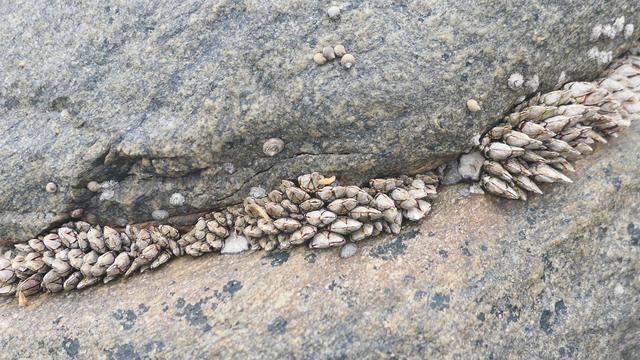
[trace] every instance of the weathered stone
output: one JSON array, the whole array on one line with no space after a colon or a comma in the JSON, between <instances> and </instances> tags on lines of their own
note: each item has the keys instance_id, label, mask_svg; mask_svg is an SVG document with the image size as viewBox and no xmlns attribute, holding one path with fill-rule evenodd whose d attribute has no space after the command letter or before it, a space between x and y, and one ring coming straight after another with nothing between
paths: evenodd
<instances>
[{"instance_id":1,"label":"weathered stone","mask_svg":"<svg viewBox=\"0 0 640 360\"><path fill-rule=\"evenodd\" d=\"M526 81L539 76L540 90L550 90L562 76L566 80L591 79L605 66L587 54L620 54L624 49L624 36L588 41L593 27L623 16L638 29L640 4L636 0L593 1L586 12L583 1L574 0L555 5L539 0L515 7L510 1L415 2L405 6L387 6L356 0L343 7L338 20L326 16L327 3L298 0L281 3L222 1L169 1L156 5L133 3L99 6L78 2L61 5L39 0L17 5L10 2L0 7L0 67L3 71L0 86L0 240L20 242L69 217L71 211L83 207L86 219L111 224L151 220L153 209L166 209L173 216L197 213L241 200L253 186L272 187L282 178L291 178L311 170L361 180L384 174L408 173L436 166L467 147L470 139L492 124L531 88L507 89L510 74L521 73ZM335 60L319 68L311 61L314 52L342 43L357 60L357 65L346 71ZM262 143L275 135L286 143L282 152L270 158L262 153ZM464 103L471 94L482 104L482 112L469 113ZM178 192L190 200L182 206L171 206L171 194ZM102 184L97 193L86 189L91 180ZM49 181L59 185L56 193L43 191Z\"/></svg>"},{"instance_id":2,"label":"weathered stone","mask_svg":"<svg viewBox=\"0 0 640 360\"><path fill-rule=\"evenodd\" d=\"M458 166L458 172L463 179L471 181L478 181L480 178L480 173L485 159L481 152L476 151L470 153L461 155L459 159Z\"/></svg>"},{"instance_id":3,"label":"weathered stone","mask_svg":"<svg viewBox=\"0 0 640 360\"><path fill-rule=\"evenodd\" d=\"M381 357L530 359L583 358L633 359L638 355L640 319L640 222L637 215L640 198L640 123L634 123L629 131L576 165L573 184L542 186L546 195L530 197L527 202L511 201L488 196L461 197L453 187L443 190L430 216L419 225L405 229L401 234L358 243L359 255L341 260L338 249L322 251L297 247L289 252L257 252L234 256L211 255L199 258L179 258L159 270L77 292L31 297L27 308L19 308L16 299L0 298L0 330L4 357L9 358L148 358L235 358L307 358L365 358L374 353Z\"/></svg>"},{"instance_id":4,"label":"weathered stone","mask_svg":"<svg viewBox=\"0 0 640 360\"><path fill-rule=\"evenodd\" d=\"M449 162L443 166L442 170L442 185L452 185L457 183L461 181L462 177L458 170L459 166L458 158Z\"/></svg>"}]
</instances>

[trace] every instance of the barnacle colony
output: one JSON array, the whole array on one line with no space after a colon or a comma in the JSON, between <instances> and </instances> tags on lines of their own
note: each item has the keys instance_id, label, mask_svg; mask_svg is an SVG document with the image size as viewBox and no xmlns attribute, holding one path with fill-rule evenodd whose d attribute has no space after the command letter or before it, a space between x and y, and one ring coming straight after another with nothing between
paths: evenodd
<instances>
[{"instance_id":1,"label":"barnacle colony","mask_svg":"<svg viewBox=\"0 0 640 360\"><path fill-rule=\"evenodd\" d=\"M337 183L335 177L325 177L316 172L298 177L297 181L283 180L280 186L270 192L254 190L242 203L201 217L191 230L183 234L170 225L149 226L142 228L127 226L123 231L79 221L67 223L43 236L15 245L0 256L0 295L18 296L19 300L36 293L78 289L159 267L174 257L185 255L198 256L211 252L234 253L248 249L287 249L296 245L307 244L312 248L324 248L344 245L347 241L356 242L383 233L398 234L405 220L417 221L429 214L439 180L434 174L371 180L367 186L344 186ZM541 193L538 182L572 182L564 173L574 171L571 162L592 152L595 142L607 143L606 137L615 136L640 115L640 57L628 55L613 64L602 79L594 82L578 82L566 84L563 89L536 96L522 104L483 137L479 146L485 158L481 183L486 192L512 199L526 199L528 193ZM282 151L284 144L281 139L268 139L263 149L266 155L273 156ZM89 183L88 187L95 190L110 186ZM345 247L344 256L352 255L355 249Z\"/></svg>"},{"instance_id":2,"label":"barnacle colony","mask_svg":"<svg viewBox=\"0 0 640 360\"><path fill-rule=\"evenodd\" d=\"M613 137L629 126L631 121L640 118L640 57L629 54L612 64L601 79L593 82L574 82L566 84L562 89L538 95L517 107L515 111L504 118L503 122L492 128L481 140L480 149L486 157L483 168L482 186L488 192L505 198L526 200L528 193L542 193L538 183L572 182L566 174L575 171L571 162L593 152L594 143L607 143L607 137Z\"/></svg>"},{"instance_id":3,"label":"barnacle colony","mask_svg":"<svg viewBox=\"0 0 640 360\"><path fill-rule=\"evenodd\" d=\"M211 252L236 253L250 248L256 250L288 249L293 246L308 243L311 248L324 248L343 245L348 241L357 242L384 232L397 234L405 220L416 221L424 218L431 208L430 202L436 195L437 176L421 175L388 179L374 179L366 187L338 185L335 177L325 177L317 173L299 176L296 182L283 180L280 186L268 193L260 192L261 197L247 197L243 203L202 217L189 232L181 234L174 227L163 225L140 228L127 226L122 232L107 226L103 227L80 221L68 223L44 236L19 244L0 256L0 295L30 296L41 291L52 292L83 288L101 282L106 283L120 277L158 267L175 257L185 255L198 256Z\"/></svg>"}]
</instances>

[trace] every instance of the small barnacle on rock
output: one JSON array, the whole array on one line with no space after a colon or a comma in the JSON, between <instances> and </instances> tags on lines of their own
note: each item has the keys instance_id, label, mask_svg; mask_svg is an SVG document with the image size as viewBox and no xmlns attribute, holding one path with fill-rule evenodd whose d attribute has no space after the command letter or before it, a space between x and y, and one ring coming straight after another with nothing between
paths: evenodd
<instances>
[{"instance_id":1,"label":"small barnacle on rock","mask_svg":"<svg viewBox=\"0 0 640 360\"><path fill-rule=\"evenodd\" d=\"M56 192L57 190L57 185L55 183L51 182L50 182L46 184L45 189L47 192L52 193Z\"/></svg>"},{"instance_id":2,"label":"small barnacle on rock","mask_svg":"<svg viewBox=\"0 0 640 360\"><path fill-rule=\"evenodd\" d=\"M344 46L340 44L334 47L334 52L337 57L341 57L345 55L346 54L346 50Z\"/></svg>"},{"instance_id":3,"label":"small barnacle on rock","mask_svg":"<svg viewBox=\"0 0 640 360\"><path fill-rule=\"evenodd\" d=\"M341 64L344 68L348 69L355 65L355 58L353 55L349 54L346 54L342 56L341 60Z\"/></svg>"},{"instance_id":4,"label":"small barnacle on rock","mask_svg":"<svg viewBox=\"0 0 640 360\"><path fill-rule=\"evenodd\" d=\"M470 112L474 113L480 110L481 110L481 108L478 102L474 99L468 99L466 103L467 108Z\"/></svg>"},{"instance_id":5,"label":"small barnacle on rock","mask_svg":"<svg viewBox=\"0 0 640 360\"><path fill-rule=\"evenodd\" d=\"M260 187L251 187L249 193L249 195L253 198L258 199L263 198L267 196L266 191L264 188Z\"/></svg>"},{"instance_id":6,"label":"small barnacle on rock","mask_svg":"<svg viewBox=\"0 0 640 360\"><path fill-rule=\"evenodd\" d=\"M513 90L514 90L518 89L522 87L524 83L524 79L522 75L518 73L512 73L508 79L508 87Z\"/></svg>"},{"instance_id":7,"label":"small barnacle on rock","mask_svg":"<svg viewBox=\"0 0 640 360\"><path fill-rule=\"evenodd\" d=\"M95 181L91 181L87 183L87 189L92 192L96 192L100 190L101 187L99 183Z\"/></svg>"},{"instance_id":8,"label":"small barnacle on rock","mask_svg":"<svg viewBox=\"0 0 640 360\"><path fill-rule=\"evenodd\" d=\"M330 6L327 10L327 15L332 19L337 19L340 15L340 8L337 6Z\"/></svg>"},{"instance_id":9,"label":"small barnacle on rock","mask_svg":"<svg viewBox=\"0 0 640 360\"><path fill-rule=\"evenodd\" d=\"M634 28L634 24L630 23L628 24L626 24L624 28L624 38L627 39L631 38L632 34L633 36Z\"/></svg>"},{"instance_id":10,"label":"small barnacle on rock","mask_svg":"<svg viewBox=\"0 0 640 360\"><path fill-rule=\"evenodd\" d=\"M614 39L616 35L616 30L613 25L607 24L603 26L602 31L602 35L609 38L610 39Z\"/></svg>"},{"instance_id":11,"label":"small barnacle on rock","mask_svg":"<svg viewBox=\"0 0 640 360\"><path fill-rule=\"evenodd\" d=\"M323 48L322 53L323 57L327 60L331 60L335 59L336 55L333 48L329 46L327 46Z\"/></svg>"},{"instance_id":12,"label":"small barnacle on rock","mask_svg":"<svg viewBox=\"0 0 640 360\"><path fill-rule=\"evenodd\" d=\"M271 138L266 141L263 145L263 151L265 155L272 157L276 155L281 152L284 148L284 141L278 138Z\"/></svg>"},{"instance_id":13,"label":"small barnacle on rock","mask_svg":"<svg viewBox=\"0 0 640 360\"><path fill-rule=\"evenodd\" d=\"M176 206L183 206L185 202L185 200L184 196L180 193L173 193L171 196L169 201L171 205Z\"/></svg>"},{"instance_id":14,"label":"small barnacle on rock","mask_svg":"<svg viewBox=\"0 0 640 360\"><path fill-rule=\"evenodd\" d=\"M235 165L232 163L227 162L222 165L222 168L226 173L231 174L235 173Z\"/></svg>"},{"instance_id":15,"label":"small barnacle on rock","mask_svg":"<svg viewBox=\"0 0 640 360\"><path fill-rule=\"evenodd\" d=\"M327 60L323 55L323 54L319 52L315 54L314 53L313 60L316 64L321 65L325 64L327 61Z\"/></svg>"}]
</instances>

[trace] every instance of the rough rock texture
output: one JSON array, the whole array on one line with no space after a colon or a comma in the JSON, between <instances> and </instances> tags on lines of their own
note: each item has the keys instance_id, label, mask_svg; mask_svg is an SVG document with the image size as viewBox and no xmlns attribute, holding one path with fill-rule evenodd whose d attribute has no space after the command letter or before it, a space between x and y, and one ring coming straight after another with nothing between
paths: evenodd
<instances>
[{"instance_id":1,"label":"rough rock texture","mask_svg":"<svg viewBox=\"0 0 640 360\"><path fill-rule=\"evenodd\" d=\"M314 251L297 248L291 252L255 253L232 256L209 256L196 259L180 258L157 271L84 291L34 297L26 308L19 308L16 300L3 299L0 305L0 345L3 357L109 358L120 359L156 357L307 358L449 357L453 358L634 359L640 351L640 155L640 123L636 123L625 134L577 165L574 184L541 187L547 193L522 202L483 196L461 197L455 187L444 190L428 220L399 234L360 244L356 255L341 260L338 250Z\"/></svg>"},{"instance_id":2,"label":"rough rock texture","mask_svg":"<svg viewBox=\"0 0 640 360\"><path fill-rule=\"evenodd\" d=\"M326 14L328 3L309 1L175 1L98 4L75 2L52 4L41 0L4 2L0 7L0 175L0 242L23 241L67 217L72 210L84 207L86 219L115 225L150 220L154 211L163 217L195 213L238 201L255 185L270 187L278 180L314 170L361 179L432 168L468 147L473 136L483 131L523 95L530 94L537 75L541 90L549 90L560 80L593 79L604 65L586 55L593 49L618 55L626 48L623 35L589 41L595 24L610 24L620 16L640 29L640 4L636 0L592 1L587 8L581 0L557 2L539 0L516 6L505 0L440 2L352 1L341 5L340 17L332 20ZM336 60L319 67L312 60L313 54L324 46L341 43L356 57L355 67L345 71ZM285 141L284 151L271 158L262 153L262 143L273 136ZM524 76L525 86L514 91L507 88L507 78L516 71ZM478 99L483 110L471 115L464 106L468 98ZM106 184L98 194L86 190L86 184L93 180ZM185 200L182 205L171 205L170 198L178 192ZM44 190L47 183L56 182L59 191L52 194Z\"/></svg>"}]
</instances>

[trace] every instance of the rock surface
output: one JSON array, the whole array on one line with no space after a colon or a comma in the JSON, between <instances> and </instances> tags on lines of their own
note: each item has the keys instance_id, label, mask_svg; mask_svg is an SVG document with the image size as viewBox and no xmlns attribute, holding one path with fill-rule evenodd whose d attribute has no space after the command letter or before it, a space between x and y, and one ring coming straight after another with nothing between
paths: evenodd
<instances>
[{"instance_id":1,"label":"rock surface","mask_svg":"<svg viewBox=\"0 0 640 360\"><path fill-rule=\"evenodd\" d=\"M5 358L196 358L374 358L381 357L450 358L633 359L640 353L640 218L640 122L626 133L578 164L573 184L542 187L546 195L533 197L526 203L483 196L460 197L455 186L444 190L427 220L399 234L360 244L357 254L347 259L339 258L339 249L318 252L297 247L294 251L177 259L159 270L84 291L34 297L26 308L20 308L14 298L0 301L0 344Z\"/></svg>"},{"instance_id":2,"label":"rock surface","mask_svg":"<svg viewBox=\"0 0 640 360\"><path fill-rule=\"evenodd\" d=\"M470 141L523 96L531 93L538 77L541 90L550 90L559 80L592 79L604 65L587 55L617 56L626 48L624 35L589 41L595 24L609 24L621 16L640 29L640 4L635 0L593 1L586 12L584 2L536 0L514 7L511 1L401 2L352 1L340 5L340 16L333 20L327 15L328 3L309 1L264 2L260 1L168 1L97 6L80 2L55 5L41 0L4 2L0 7L0 67L3 71L0 86L0 242L22 241L65 219L74 209L83 208L86 220L117 225L151 220L154 212L172 217L208 210L239 201L254 186L271 187L277 180L316 170L362 181L372 176L414 172L435 167L470 146ZM357 61L354 67L345 71L336 59L320 67L311 60L316 50L342 43ZM262 153L263 141L276 136L284 141L284 150L271 158ZM523 74L526 86L510 91L506 81L514 71ZM464 105L469 98L478 99L483 110L471 115ZM85 189L90 180L104 185L97 193ZM180 206L170 200L175 192L185 197ZM44 191L49 181L58 185L55 194Z\"/></svg>"}]
</instances>

